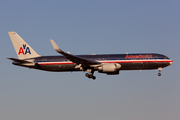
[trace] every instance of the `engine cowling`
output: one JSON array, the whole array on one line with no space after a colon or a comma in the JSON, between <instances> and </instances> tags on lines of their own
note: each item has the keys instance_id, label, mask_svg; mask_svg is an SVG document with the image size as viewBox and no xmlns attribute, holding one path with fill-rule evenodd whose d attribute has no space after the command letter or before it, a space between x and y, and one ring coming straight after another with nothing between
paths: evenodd
<instances>
[{"instance_id":1,"label":"engine cowling","mask_svg":"<svg viewBox=\"0 0 180 120\"><path fill-rule=\"evenodd\" d=\"M108 63L110 64L104 64L98 68L98 71L104 73L117 73L118 72L119 74L119 70L121 67L121 65L116 63L114 64Z\"/></svg>"}]
</instances>

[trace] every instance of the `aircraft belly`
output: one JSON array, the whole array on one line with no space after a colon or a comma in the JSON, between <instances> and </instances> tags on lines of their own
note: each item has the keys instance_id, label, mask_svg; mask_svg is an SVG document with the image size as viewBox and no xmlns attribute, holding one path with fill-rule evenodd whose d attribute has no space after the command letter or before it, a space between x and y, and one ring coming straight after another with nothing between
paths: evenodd
<instances>
[{"instance_id":1,"label":"aircraft belly","mask_svg":"<svg viewBox=\"0 0 180 120\"><path fill-rule=\"evenodd\" d=\"M68 65L64 64L66 65L40 65L40 66L42 70L51 71L75 71L75 65L71 64L71 65L66 64Z\"/></svg>"}]
</instances>

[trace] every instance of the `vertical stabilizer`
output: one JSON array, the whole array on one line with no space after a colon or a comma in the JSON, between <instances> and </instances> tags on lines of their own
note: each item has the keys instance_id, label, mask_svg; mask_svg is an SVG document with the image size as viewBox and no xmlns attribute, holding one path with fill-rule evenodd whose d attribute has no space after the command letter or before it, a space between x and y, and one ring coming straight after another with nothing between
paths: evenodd
<instances>
[{"instance_id":1,"label":"vertical stabilizer","mask_svg":"<svg viewBox=\"0 0 180 120\"><path fill-rule=\"evenodd\" d=\"M30 58L39 57L40 55L35 52L21 37L15 32L8 32L9 35L15 50L17 55L19 59L26 59Z\"/></svg>"}]
</instances>

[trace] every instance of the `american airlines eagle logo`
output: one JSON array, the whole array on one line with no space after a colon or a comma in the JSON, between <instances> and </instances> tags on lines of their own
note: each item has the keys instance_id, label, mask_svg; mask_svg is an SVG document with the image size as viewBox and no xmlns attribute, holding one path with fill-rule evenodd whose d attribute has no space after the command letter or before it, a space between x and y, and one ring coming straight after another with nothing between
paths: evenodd
<instances>
[{"instance_id":1,"label":"american airlines eagle logo","mask_svg":"<svg viewBox=\"0 0 180 120\"><path fill-rule=\"evenodd\" d=\"M27 53L31 54L29 47L26 47L26 44L23 44L23 47L20 47L18 54L19 56L21 54L26 55Z\"/></svg>"}]
</instances>

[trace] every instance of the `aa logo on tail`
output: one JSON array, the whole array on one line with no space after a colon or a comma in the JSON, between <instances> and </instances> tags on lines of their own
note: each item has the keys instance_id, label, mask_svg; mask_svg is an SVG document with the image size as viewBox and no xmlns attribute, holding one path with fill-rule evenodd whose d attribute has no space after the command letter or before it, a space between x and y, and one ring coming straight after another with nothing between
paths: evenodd
<instances>
[{"instance_id":1,"label":"aa logo on tail","mask_svg":"<svg viewBox=\"0 0 180 120\"><path fill-rule=\"evenodd\" d=\"M26 47L26 44L23 44L23 47L20 47L18 54L19 55L22 53L24 55L28 54L27 53L31 54L29 47Z\"/></svg>"}]
</instances>

